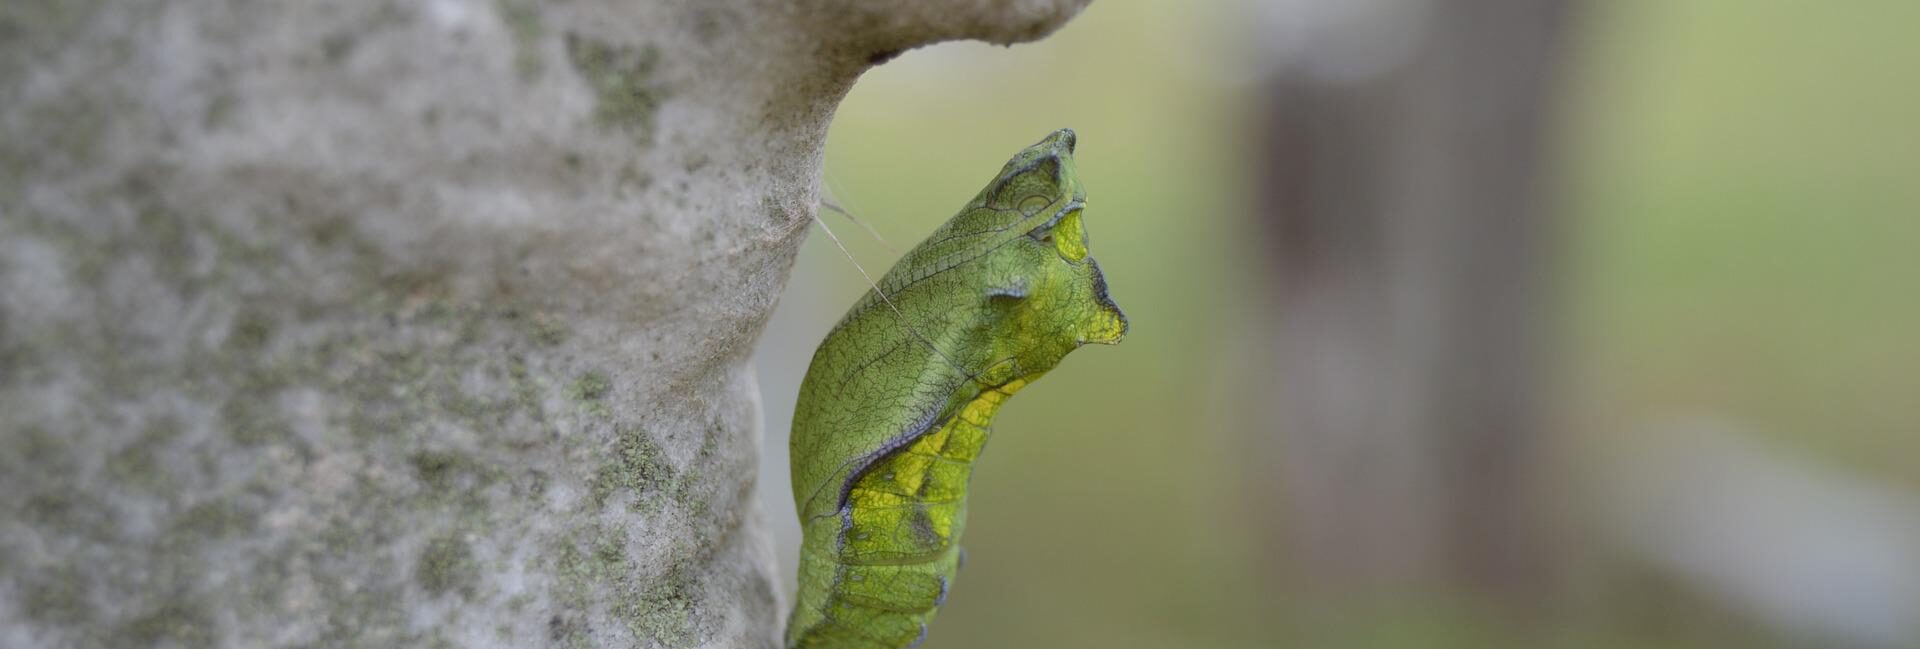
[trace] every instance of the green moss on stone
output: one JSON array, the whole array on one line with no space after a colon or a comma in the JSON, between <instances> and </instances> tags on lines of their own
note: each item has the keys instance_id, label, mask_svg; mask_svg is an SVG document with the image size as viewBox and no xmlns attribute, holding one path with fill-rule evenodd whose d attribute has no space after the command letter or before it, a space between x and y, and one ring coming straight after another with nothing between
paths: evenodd
<instances>
[{"instance_id":1,"label":"green moss on stone","mask_svg":"<svg viewBox=\"0 0 1920 649\"><path fill-rule=\"evenodd\" d=\"M639 47L612 44L569 32L566 42L568 57L574 68L597 94L595 121L604 127L622 130L641 142L650 142L655 114L667 94L654 78L660 57L658 49L651 45Z\"/></svg>"},{"instance_id":2,"label":"green moss on stone","mask_svg":"<svg viewBox=\"0 0 1920 649\"><path fill-rule=\"evenodd\" d=\"M465 457L455 453L442 451L421 451L410 455L408 460L414 469L417 477L430 488L437 490L444 490L452 485L459 472L466 463Z\"/></svg>"},{"instance_id":3,"label":"green moss on stone","mask_svg":"<svg viewBox=\"0 0 1920 649\"><path fill-rule=\"evenodd\" d=\"M72 463L70 444L68 440L52 433L39 426L26 427L17 440L18 448L25 462L20 469L58 472L69 471Z\"/></svg>"},{"instance_id":4,"label":"green moss on stone","mask_svg":"<svg viewBox=\"0 0 1920 649\"><path fill-rule=\"evenodd\" d=\"M598 581L594 563L572 542L572 535L567 535L555 540L551 556L554 579L550 587L549 594L555 608L561 611L584 611L590 607L589 595Z\"/></svg>"},{"instance_id":5,"label":"green moss on stone","mask_svg":"<svg viewBox=\"0 0 1920 649\"><path fill-rule=\"evenodd\" d=\"M180 433L180 424L171 418L161 417L150 424L140 438L122 448L107 459L106 466L108 475L116 482L133 492L162 496L167 492L174 481L155 456L161 447Z\"/></svg>"},{"instance_id":6,"label":"green moss on stone","mask_svg":"<svg viewBox=\"0 0 1920 649\"><path fill-rule=\"evenodd\" d=\"M508 599L507 604L508 612L518 614L525 612L530 605L534 602L535 597L530 593L523 592Z\"/></svg>"},{"instance_id":7,"label":"green moss on stone","mask_svg":"<svg viewBox=\"0 0 1920 649\"><path fill-rule=\"evenodd\" d=\"M474 563L470 546L462 539L453 535L443 535L430 540L421 555L416 566L415 578L422 587L435 594L441 594L456 588L469 589L477 576L477 568Z\"/></svg>"},{"instance_id":8,"label":"green moss on stone","mask_svg":"<svg viewBox=\"0 0 1920 649\"><path fill-rule=\"evenodd\" d=\"M693 582L688 573L676 565L637 597L617 603L613 612L623 620L637 637L650 637L663 646L675 648L695 646L692 640Z\"/></svg>"},{"instance_id":9,"label":"green moss on stone","mask_svg":"<svg viewBox=\"0 0 1920 649\"><path fill-rule=\"evenodd\" d=\"M266 345L273 333L274 327L273 320L265 314L255 310L243 310L234 319L224 344L225 351L235 354L250 355L259 353Z\"/></svg>"},{"instance_id":10,"label":"green moss on stone","mask_svg":"<svg viewBox=\"0 0 1920 649\"><path fill-rule=\"evenodd\" d=\"M603 570L609 574L619 574L627 568L626 544L629 540L628 534L622 527L605 528L594 542L593 555Z\"/></svg>"},{"instance_id":11,"label":"green moss on stone","mask_svg":"<svg viewBox=\"0 0 1920 649\"><path fill-rule=\"evenodd\" d=\"M589 412L595 416L604 418L610 416L610 411L603 399L611 389L611 384L605 375L598 372L587 372L579 377L569 388L568 393L570 398L585 405Z\"/></svg>"},{"instance_id":12,"label":"green moss on stone","mask_svg":"<svg viewBox=\"0 0 1920 649\"><path fill-rule=\"evenodd\" d=\"M608 609L638 639L650 638L667 647L692 647L692 614L695 604L690 594L695 585L688 571L676 566L656 580L649 581L626 550L630 538L625 529L591 523L579 527L557 539L553 552L556 579L549 594L556 608L563 611L587 610L596 604L589 598L594 592L611 593L614 599L607 603ZM569 646L577 646L575 639L590 636L576 616L561 614L549 621L553 639L567 641Z\"/></svg>"},{"instance_id":13,"label":"green moss on stone","mask_svg":"<svg viewBox=\"0 0 1920 649\"><path fill-rule=\"evenodd\" d=\"M94 607L88 602L88 588L80 572L72 566L65 566L42 576L27 586L22 608L28 619L43 624L59 626L78 626L91 623Z\"/></svg>"},{"instance_id":14,"label":"green moss on stone","mask_svg":"<svg viewBox=\"0 0 1920 649\"><path fill-rule=\"evenodd\" d=\"M74 507L74 497L70 492L56 490L45 492L29 497L24 504L23 510L29 522L43 526L56 524L64 520L67 515Z\"/></svg>"},{"instance_id":15,"label":"green moss on stone","mask_svg":"<svg viewBox=\"0 0 1920 649\"><path fill-rule=\"evenodd\" d=\"M154 459L152 446L137 441L110 456L107 461L106 468L108 473L114 481L133 488L150 490L159 486L164 474Z\"/></svg>"},{"instance_id":16,"label":"green moss on stone","mask_svg":"<svg viewBox=\"0 0 1920 649\"><path fill-rule=\"evenodd\" d=\"M218 645L213 618L203 603L194 597L177 595L155 598L159 606L115 628L112 634L114 639L113 646L163 647L205 647Z\"/></svg>"},{"instance_id":17,"label":"green moss on stone","mask_svg":"<svg viewBox=\"0 0 1920 649\"><path fill-rule=\"evenodd\" d=\"M658 511L663 504L664 491L673 481L674 475L661 450L646 431L637 427L620 426L614 455L598 468L590 485L590 494L596 506L602 506L615 491L624 489L633 492L632 508L637 511Z\"/></svg>"},{"instance_id":18,"label":"green moss on stone","mask_svg":"<svg viewBox=\"0 0 1920 649\"><path fill-rule=\"evenodd\" d=\"M276 395L259 386L251 386L227 400L221 409L223 424L233 440L243 445L255 445L283 440L292 437L291 427L280 414L277 405L272 400Z\"/></svg>"},{"instance_id":19,"label":"green moss on stone","mask_svg":"<svg viewBox=\"0 0 1920 649\"><path fill-rule=\"evenodd\" d=\"M511 407L530 417L537 422L546 420L542 404L543 392L539 383L533 377L523 356L517 354L510 357L508 361L508 375L512 382L513 402Z\"/></svg>"},{"instance_id":20,"label":"green moss on stone","mask_svg":"<svg viewBox=\"0 0 1920 649\"><path fill-rule=\"evenodd\" d=\"M570 388L570 394L574 399L591 401L600 399L606 395L610 388L610 384L605 375L597 372L588 372L577 379Z\"/></svg>"},{"instance_id":21,"label":"green moss on stone","mask_svg":"<svg viewBox=\"0 0 1920 649\"><path fill-rule=\"evenodd\" d=\"M548 346L557 345L565 340L568 332L564 324L559 318L542 313L537 313L530 319L533 327L534 340L540 344Z\"/></svg>"},{"instance_id":22,"label":"green moss on stone","mask_svg":"<svg viewBox=\"0 0 1920 649\"><path fill-rule=\"evenodd\" d=\"M516 72L522 80L531 80L537 77L544 66L544 58L539 46L544 27L538 4L529 0L497 0L496 8L508 30L514 43L514 65Z\"/></svg>"}]
</instances>

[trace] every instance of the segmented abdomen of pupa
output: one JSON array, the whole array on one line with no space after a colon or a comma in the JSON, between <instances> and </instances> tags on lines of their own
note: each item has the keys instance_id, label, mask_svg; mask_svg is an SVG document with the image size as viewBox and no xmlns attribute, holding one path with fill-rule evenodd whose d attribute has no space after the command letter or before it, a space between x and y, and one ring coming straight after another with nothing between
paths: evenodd
<instances>
[{"instance_id":1,"label":"segmented abdomen of pupa","mask_svg":"<svg viewBox=\"0 0 1920 649\"><path fill-rule=\"evenodd\" d=\"M1004 400L1027 382L1018 381L979 395L938 427L874 462L852 478L837 516L808 520L804 534L830 537L830 556L803 558L800 579L800 606L813 606L821 618L806 628L790 630L790 649L899 649L919 644L938 606L944 602L959 564L958 539L965 522L967 485L973 463L985 446L992 416Z\"/></svg>"}]
</instances>

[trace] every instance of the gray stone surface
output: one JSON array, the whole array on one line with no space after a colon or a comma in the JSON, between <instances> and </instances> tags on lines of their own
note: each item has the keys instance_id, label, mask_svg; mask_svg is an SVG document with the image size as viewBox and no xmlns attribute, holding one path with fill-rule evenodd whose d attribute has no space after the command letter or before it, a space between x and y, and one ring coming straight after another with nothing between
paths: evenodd
<instances>
[{"instance_id":1,"label":"gray stone surface","mask_svg":"<svg viewBox=\"0 0 1920 649\"><path fill-rule=\"evenodd\" d=\"M862 70L902 49L959 37L1008 43L1040 37L1076 13L1082 0L812 1L395 0L360 2L182 0L19 0L0 4L0 647L773 647L783 613L753 488L759 403L744 362L782 286L813 211L823 137L834 107Z\"/></svg>"}]
</instances>

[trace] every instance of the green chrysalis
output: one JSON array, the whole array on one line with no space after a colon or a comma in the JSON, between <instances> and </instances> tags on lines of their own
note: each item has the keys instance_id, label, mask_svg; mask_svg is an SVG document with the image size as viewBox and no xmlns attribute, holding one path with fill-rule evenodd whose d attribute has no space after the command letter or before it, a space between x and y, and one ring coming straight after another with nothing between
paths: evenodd
<instances>
[{"instance_id":1,"label":"green chrysalis","mask_svg":"<svg viewBox=\"0 0 1920 649\"><path fill-rule=\"evenodd\" d=\"M801 389L791 433L792 487L804 534L796 605L785 636L788 649L901 649L925 639L926 625L947 593L957 567L971 465L985 444L991 418L1004 399L1054 367L1067 353L1087 343L1118 343L1128 327L1088 249L1082 221L1085 194L1074 172L1075 133L1063 128L1013 157L994 180L942 227L908 253L849 311L816 350Z\"/></svg>"}]
</instances>

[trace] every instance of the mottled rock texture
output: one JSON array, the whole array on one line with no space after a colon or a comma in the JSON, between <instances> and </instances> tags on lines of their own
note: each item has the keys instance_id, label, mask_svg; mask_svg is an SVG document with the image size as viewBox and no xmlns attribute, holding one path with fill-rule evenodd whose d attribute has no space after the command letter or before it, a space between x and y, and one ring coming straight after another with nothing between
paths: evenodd
<instances>
[{"instance_id":1,"label":"mottled rock texture","mask_svg":"<svg viewBox=\"0 0 1920 649\"><path fill-rule=\"evenodd\" d=\"M353 2L202 0L12 0L0 4L0 620L0 647L774 647L782 612L753 491L758 401L744 361L781 288L813 212L823 137L834 107L861 71L905 48L961 37L1007 43L1041 37L1079 10L1079 0L571 0L397 0Z\"/></svg>"}]
</instances>

